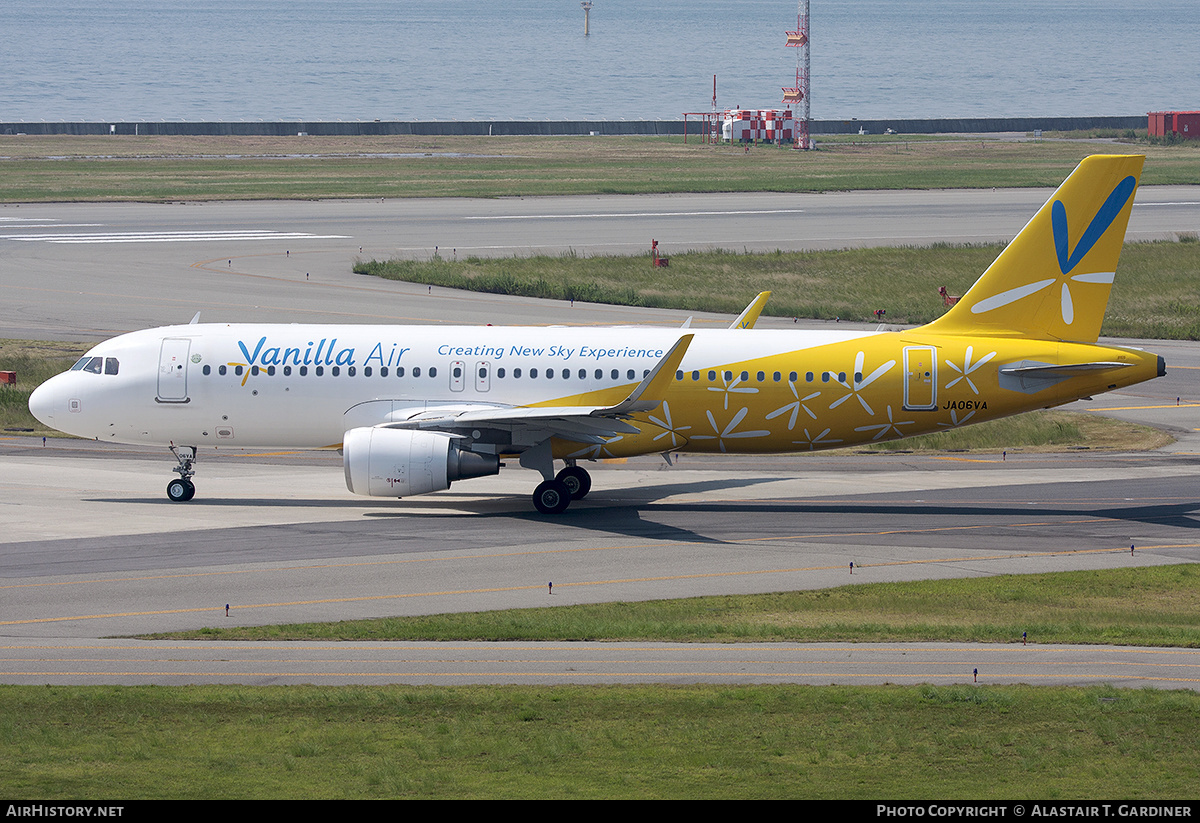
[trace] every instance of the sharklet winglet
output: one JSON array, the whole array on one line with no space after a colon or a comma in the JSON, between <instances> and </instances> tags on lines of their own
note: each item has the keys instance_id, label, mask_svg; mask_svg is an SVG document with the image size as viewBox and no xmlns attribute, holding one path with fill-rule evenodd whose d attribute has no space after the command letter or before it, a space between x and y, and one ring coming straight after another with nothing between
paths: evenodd
<instances>
[{"instance_id":1,"label":"sharklet winglet","mask_svg":"<svg viewBox=\"0 0 1200 823\"><path fill-rule=\"evenodd\" d=\"M639 383L625 400L615 406L591 412L591 416L620 416L639 412L652 411L660 406L665 397L666 391L695 335L687 334L682 336L643 380Z\"/></svg>"}]
</instances>

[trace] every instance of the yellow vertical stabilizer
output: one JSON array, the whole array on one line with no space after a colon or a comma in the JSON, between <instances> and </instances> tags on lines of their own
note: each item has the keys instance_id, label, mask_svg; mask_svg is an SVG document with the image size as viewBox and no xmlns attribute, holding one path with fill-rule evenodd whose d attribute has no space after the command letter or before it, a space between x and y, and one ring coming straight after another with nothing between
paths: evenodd
<instances>
[{"instance_id":1,"label":"yellow vertical stabilizer","mask_svg":"<svg viewBox=\"0 0 1200 823\"><path fill-rule=\"evenodd\" d=\"M1018 336L1088 343L1096 342L1108 301L1144 157L1120 155L1099 155L1086 158L952 309L922 330L937 334Z\"/></svg>"}]
</instances>

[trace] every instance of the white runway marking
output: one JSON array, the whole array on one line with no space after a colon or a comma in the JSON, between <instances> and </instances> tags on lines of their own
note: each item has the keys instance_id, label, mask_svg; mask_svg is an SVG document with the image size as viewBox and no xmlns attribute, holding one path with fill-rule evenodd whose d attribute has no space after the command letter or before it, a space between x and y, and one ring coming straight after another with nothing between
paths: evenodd
<instances>
[{"instance_id":1,"label":"white runway marking","mask_svg":"<svg viewBox=\"0 0 1200 823\"><path fill-rule=\"evenodd\" d=\"M787 214L803 214L803 209L772 209L766 210L663 212L629 212L561 214L517 215L467 216L465 220L524 220L569 219L616 218L719 216Z\"/></svg>"},{"instance_id":2,"label":"white runway marking","mask_svg":"<svg viewBox=\"0 0 1200 823\"><path fill-rule=\"evenodd\" d=\"M161 243L192 242L261 241L291 239L342 239L348 237L344 235L317 235L308 233L250 230L229 231L147 232L11 234L0 234L5 239L24 242L42 242L56 244Z\"/></svg>"}]
</instances>

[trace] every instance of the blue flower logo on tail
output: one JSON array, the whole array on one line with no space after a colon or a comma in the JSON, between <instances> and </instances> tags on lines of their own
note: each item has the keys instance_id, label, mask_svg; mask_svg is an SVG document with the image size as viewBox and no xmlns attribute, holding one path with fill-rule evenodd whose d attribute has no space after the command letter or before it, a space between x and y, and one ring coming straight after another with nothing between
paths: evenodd
<instances>
[{"instance_id":1,"label":"blue flower logo on tail","mask_svg":"<svg viewBox=\"0 0 1200 823\"><path fill-rule=\"evenodd\" d=\"M1129 175L1116 186L1094 217L1073 251L1068 248L1068 227L1065 207L1060 200L1055 200L1052 206L1052 226L1055 245L1060 269L1063 275L1067 274L1076 266L1108 229L1131 197L1136 186L1136 179Z\"/></svg>"},{"instance_id":2,"label":"blue flower logo on tail","mask_svg":"<svg viewBox=\"0 0 1200 823\"><path fill-rule=\"evenodd\" d=\"M1069 275L1106 232L1122 211L1132 196L1137 184L1135 176L1128 176L1119 182L1093 217L1074 249L1070 248L1066 209L1061 200L1054 200L1051 206L1051 226L1057 259L1061 274L1061 311L1063 323L1070 325L1074 322L1074 303L1069 286L1069 281L1088 283L1112 284L1116 272L1095 272ZM1059 278L1048 278L1005 291L979 301L971 309L972 313L978 314L1002 307L1037 293L1059 281Z\"/></svg>"}]
</instances>

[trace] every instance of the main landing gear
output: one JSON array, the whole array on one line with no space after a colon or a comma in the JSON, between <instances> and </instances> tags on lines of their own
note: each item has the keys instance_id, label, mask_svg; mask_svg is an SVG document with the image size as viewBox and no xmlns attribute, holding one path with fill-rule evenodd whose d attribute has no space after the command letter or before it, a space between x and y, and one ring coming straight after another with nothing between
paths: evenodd
<instances>
[{"instance_id":1,"label":"main landing gear","mask_svg":"<svg viewBox=\"0 0 1200 823\"><path fill-rule=\"evenodd\" d=\"M538 485L533 494L533 502L537 510L543 514L559 514L565 511L572 500L583 499L591 489L591 475L584 469L575 465L568 465L551 480L547 480Z\"/></svg>"},{"instance_id":2,"label":"main landing gear","mask_svg":"<svg viewBox=\"0 0 1200 823\"><path fill-rule=\"evenodd\" d=\"M167 486L167 498L173 502L185 502L191 500L195 494L195 487L190 478L195 475L194 466L196 459L196 447L175 447L172 443L169 448L179 462L174 470L180 474L180 479L170 481Z\"/></svg>"}]
</instances>

